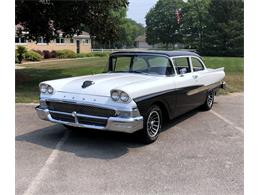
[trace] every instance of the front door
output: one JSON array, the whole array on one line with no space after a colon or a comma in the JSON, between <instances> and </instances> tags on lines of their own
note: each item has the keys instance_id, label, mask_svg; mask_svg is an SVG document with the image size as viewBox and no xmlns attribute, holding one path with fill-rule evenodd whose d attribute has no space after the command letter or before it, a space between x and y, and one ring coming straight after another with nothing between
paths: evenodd
<instances>
[{"instance_id":1,"label":"front door","mask_svg":"<svg viewBox=\"0 0 260 195\"><path fill-rule=\"evenodd\" d=\"M190 95L189 92L197 88L197 84L194 79L190 64L189 57L177 57L179 58L174 58L173 60L176 70L178 74L175 78L176 86L176 92L177 98L175 116L177 116L191 110L197 106L197 94L194 94Z\"/></svg>"},{"instance_id":2,"label":"front door","mask_svg":"<svg viewBox=\"0 0 260 195\"><path fill-rule=\"evenodd\" d=\"M80 40L78 40L77 39L76 44L77 53L80 53Z\"/></svg>"}]
</instances>

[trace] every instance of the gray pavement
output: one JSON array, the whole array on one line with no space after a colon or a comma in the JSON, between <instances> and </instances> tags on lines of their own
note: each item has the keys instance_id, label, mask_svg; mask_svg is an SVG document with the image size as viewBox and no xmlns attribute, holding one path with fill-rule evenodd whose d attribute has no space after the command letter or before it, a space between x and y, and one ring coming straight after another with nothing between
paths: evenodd
<instances>
[{"instance_id":1,"label":"gray pavement","mask_svg":"<svg viewBox=\"0 0 260 195\"><path fill-rule=\"evenodd\" d=\"M243 130L243 94L232 95L216 97L213 111L202 112L197 109L168 123L165 127L159 138L155 143L148 145L140 144L136 139L136 135L88 130L72 131L67 130L62 126L39 120L36 115L33 105L16 104L16 194L78 194L209 194L243 194Z\"/></svg>"}]
</instances>

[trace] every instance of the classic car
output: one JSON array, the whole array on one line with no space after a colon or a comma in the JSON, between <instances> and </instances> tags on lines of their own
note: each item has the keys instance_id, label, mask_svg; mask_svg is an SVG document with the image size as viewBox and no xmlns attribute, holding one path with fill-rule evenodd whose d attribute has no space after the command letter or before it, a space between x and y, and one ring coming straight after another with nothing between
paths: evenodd
<instances>
[{"instance_id":1,"label":"classic car","mask_svg":"<svg viewBox=\"0 0 260 195\"><path fill-rule=\"evenodd\" d=\"M139 131L141 137L146 143L150 143L156 140L165 121L175 118L195 108L200 107L205 110L209 110L213 107L215 92L220 88L224 88L225 84L223 80L225 76L224 68L212 69L206 67L201 57L197 54L193 52L183 51L119 51L111 54L108 61L107 69L104 73L100 74L67 78L42 82L39 84L40 92L40 105L36 107L37 114L41 119L56 123L62 124L68 127L75 127L131 133Z\"/></svg>"}]
</instances>

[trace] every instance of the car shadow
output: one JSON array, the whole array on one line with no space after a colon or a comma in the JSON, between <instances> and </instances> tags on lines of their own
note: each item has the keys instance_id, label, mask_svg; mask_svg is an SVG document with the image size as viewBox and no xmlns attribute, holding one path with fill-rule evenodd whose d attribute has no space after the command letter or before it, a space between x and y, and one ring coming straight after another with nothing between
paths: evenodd
<instances>
[{"instance_id":1,"label":"car shadow","mask_svg":"<svg viewBox=\"0 0 260 195\"><path fill-rule=\"evenodd\" d=\"M115 132L101 131L89 129L77 129L69 130L61 125L55 125L44 128L35 130L29 133L24 134L16 136L16 141L23 142L27 142L45 147L51 149L55 149L58 142L63 137L66 132L69 133L69 136L65 143L59 150L70 153L74 154L77 156L85 158L91 158L102 159L106 160L118 158L128 153L130 148L139 148L149 146L142 143L139 136L138 132L131 134ZM164 125L161 134L178 124L194 115L198 113L198 110L193 110L173 120L169 121Z\"/></svg>"}]
</instances>

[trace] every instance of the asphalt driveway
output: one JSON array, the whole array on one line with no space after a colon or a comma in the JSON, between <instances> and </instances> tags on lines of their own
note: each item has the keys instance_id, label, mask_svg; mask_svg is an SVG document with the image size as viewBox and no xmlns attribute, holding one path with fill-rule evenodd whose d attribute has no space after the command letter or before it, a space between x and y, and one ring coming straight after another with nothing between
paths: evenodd
<instances>
[{"instance_id":1,"label":"asphalt driveway","mask_svg":"<svg viewBox=\"0 0 260 195\"><path fill-rule=\"evenodd\" d=\"M67 130L62 126L39 120L34 110L34 105L22 104L16 104L16 194L78 194L209 194L243 194L243 153L244 149L243 120L243 94L234 94L232 95L216 97L215 104L212 111L203 112L195 110L168 123L155 143L148 145L143 145L136 141L136 135L88 130L74 131Z\"/></svg>"}]
</instances>

